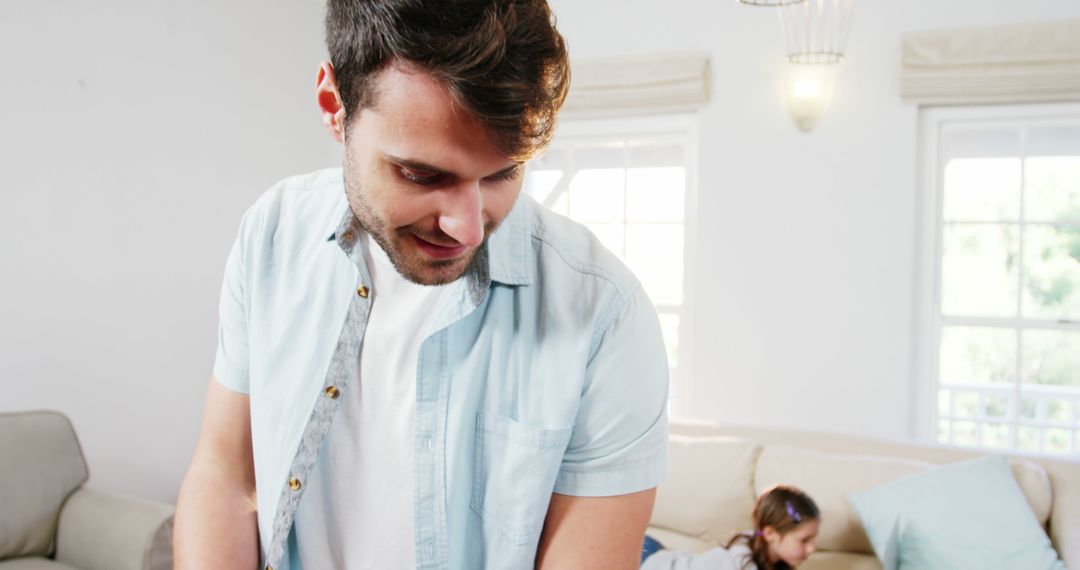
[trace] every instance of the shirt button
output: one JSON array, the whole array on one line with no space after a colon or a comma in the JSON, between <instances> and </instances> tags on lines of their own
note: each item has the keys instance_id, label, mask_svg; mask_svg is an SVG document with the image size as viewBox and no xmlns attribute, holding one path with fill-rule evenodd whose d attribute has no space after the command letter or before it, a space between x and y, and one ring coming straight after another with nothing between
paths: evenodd
<instances>
[{"instance_id":1,"label":"shirt button","mask_svg":"<svg viewBox=\"0 0 1080 570\"><path fill-rule=\"evenodd\" d=\"M275 570L270 566L268 564L265 568L265 570Z\"/></svg>"},{"instance_id":2,"label":"shirt button","mask_svg":"<svg viewBox=\"0 0 1080 570\"><path fill-rule=\"evenodd\" d=\"M342 239L347 242L352 241L353 237L354 237L352 232L346 232L342 235Z\"/></svg>"},{"instance_id":3,"label":"shirt button","mask_svg":"<svg viewBox=\"0 0 1080 570\"><path fill-rule=\"evenodd\" d=\"M297 478L291 478L288 483L289 488L294 491L298 491L301 487L301 481Z\"/></svg>"},{"instance_id":4,"label":"shirt button","mask_svg":"<svg viewBox=\"0 0 1080 570\"><path fill-rule=\"evenodd\" d=\"M430 543L426 543L425 547L425 551L426 557L430 559L434 556L434 548L433 544L429 542Z\"/></svg>"},{"instance_id":5,"label":"shirt button","mask_svg":"<svg viewBox=\"0 0 1080 570\"><path fill-rule=\"evenodd\" d=\"M430 451L433 449L433 438L430 436L428 436L424 438L423 443L425 448Z\"/></svg>"},{"instance_id":6,"label":"shirt button","mask_svg":"<svg viewBox=\"0 0 1080 570\"><path fill-rule=\"evenodd\" d=\"M334 386L328 386L324 392L326 396L331 399L337 399L340 393L338 388Z\"/></svg>"},{"instance_id":7,"label":"shirt button","mask_svg":"<svg viewBox=\"0 0 1080 570\"><path fill-rule=\"evenodd\" d=\"M369 290L367 286L361 284L356 290L358 295L362 298L367 298L369 295Z\"/></svg>"}]
</instances>

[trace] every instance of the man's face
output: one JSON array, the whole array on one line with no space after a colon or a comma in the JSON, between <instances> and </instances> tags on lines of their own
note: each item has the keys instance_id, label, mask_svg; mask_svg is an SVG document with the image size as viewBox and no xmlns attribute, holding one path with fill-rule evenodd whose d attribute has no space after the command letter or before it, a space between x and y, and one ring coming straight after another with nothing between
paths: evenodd
<instances>
[{"instance_id":1,"label":"man's face","mask_svg":"<svg viewBox=\"0 0 1080 570\"><path fill-rule=\"evenodd\" d=\"M452 100L447 88L424 72L400 65L390 65L377 78L375 104L350 118L345 141L344 179L349 204L361 225L385 251L400 274L413 282L428 285L443 284L456 280L465 272L481 245L509 213L522 187L523 165L510 159L495 147L485 127Z\"/></svg>"}]
</instances>

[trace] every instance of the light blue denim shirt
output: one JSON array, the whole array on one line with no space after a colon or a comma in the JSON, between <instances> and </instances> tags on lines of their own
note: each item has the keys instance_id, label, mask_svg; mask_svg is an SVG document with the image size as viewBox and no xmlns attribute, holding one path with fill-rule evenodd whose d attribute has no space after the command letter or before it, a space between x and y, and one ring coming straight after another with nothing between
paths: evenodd
<instances>
[{"instance_id":1,"label":"light blue denim shirt","mask_svg":"<svg viewBox=\"0 0 1080 570\"><path fill-rule=\"evenodd\" d=\"M657 487L666 473L668 367L656 313L635 277L583 227L551 212L523 194L465 276L454 283L453 301L442 308L434 332L422 342L417 369L414 451L415 556L418 569L532 568L551 493L581 496L612 496ZM370 278L361 253L366 241L346 202L340 168L285 179L264 194L246 214L227 263L220 308L219 344L213 373L224 386L249 395L261 549L264 567L298 568L293 520L323 440L356 370L370 306Z\"/></svg>"}]
</instances>

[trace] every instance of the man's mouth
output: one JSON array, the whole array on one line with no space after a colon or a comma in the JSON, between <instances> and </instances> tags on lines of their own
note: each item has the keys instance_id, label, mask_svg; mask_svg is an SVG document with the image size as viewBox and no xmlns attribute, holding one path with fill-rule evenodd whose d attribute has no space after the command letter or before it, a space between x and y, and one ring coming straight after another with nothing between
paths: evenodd
<instances>
[{"instance_id":1,"label":"man's mouth","mask_svg":"<svg viewBox=\"0 0 1080 570\"><path fill-rule=\"evenodd\" d=\"M418 246L422 250L431 257L438 260L446 260L455 258L460 256L468 250L468 246L458 245L450 246L442 245L430 242L414 234L410 234L410 236Z\"/></svg>"}]
</instances>

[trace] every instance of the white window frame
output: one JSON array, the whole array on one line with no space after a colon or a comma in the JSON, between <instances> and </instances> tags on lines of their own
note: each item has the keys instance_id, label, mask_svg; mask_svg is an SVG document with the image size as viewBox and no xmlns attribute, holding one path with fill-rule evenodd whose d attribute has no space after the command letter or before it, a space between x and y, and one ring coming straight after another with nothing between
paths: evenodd
<instances>
[{"instance_id":1,"label":"white window frame","mask_svg":"<svg viewBox=\"0 0 1080 570\"><path fill-rule=\"evenodd\" d=\"M916 195L917 221L915 239L914 304L913 327L913 375L910 394L912 402L910 432L914 438L933 443L938 443L938 412L940 332L945 325L1000 325L1013 326L1037 322L1040 328L1059 328L1067 330L1080 330L1080 322L1055 323L1022 317L973 319L943 316L940 311L943 214L942 210L943 174L941 132L946 125L957 124L1004 127L1025 125L1054 124L1063 120L1074 121L1080 114L1080 103L1056 103L1052 104L1037 104L949 107L921 107L919 113L918 191ZM1007 423L1010 427L1010 449L1016 444L1016 413L1010 413ZM1014 391L1019 392L1021 383L1018 369ZM973 421L981 426L984 420L976 416ZM1078 414L1074 405L1072 415ZM1019 272L1022 279L1022 265Z\"/></svg>"},{"instance_id":2,"label":"white window frame","mask_svg":"<svg viewBox=\"0 0 1080 570\"><path fill-rule=\"evenodd\" d=\"M691 261L696 259L698 152L698 119L695 113L608 118L562 118L551 147L586 145L618 138L642 137L646 139L667 138L684 144L685 186L683 228L683 290L682 303L678 311L679 319L677 357L678 365L670 369L671 393L672 397L669 401L669 416L680 417L690 413L689 402L693 401L694 377L693 368L694 342L694 304L695 264Z\"/></svg>"}]
</instances>

